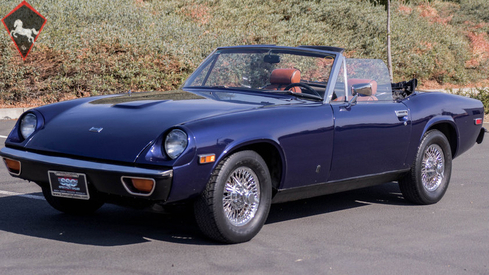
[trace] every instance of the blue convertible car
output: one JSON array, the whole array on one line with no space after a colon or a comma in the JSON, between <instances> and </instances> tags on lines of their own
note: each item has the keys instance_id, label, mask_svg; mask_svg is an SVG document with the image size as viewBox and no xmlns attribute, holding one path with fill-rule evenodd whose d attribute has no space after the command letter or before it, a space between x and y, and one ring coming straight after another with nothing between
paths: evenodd
<instances>
[{"instance_id":1,"label":"blue convertible car","mask_svg":"<svg viewBox=\"0 0 489 275\"><path fill-rule=\"evenodd\" d=\"M417 92L415 80L391 84L386 66L381 60L348 59L340 48L317 46L284 47L271 45L225 47L216 49L187 80L179 91L134 93L85 98L53 104L29 110L20 117L0 153L11 175L37 183L51 206L66 213L85 214L93 212L107 202L131 206L170 206L182 203L192 203L197 224L205 235L219 241L233 243L248 241L259 232L267 218L271 204L350 190L397 180L404 197L415 204L433 204L442 198L449 184L453 159L483 140L485 130L482 126L484 111L481 101L449 94Z\"/></svg>"}]
</instances>

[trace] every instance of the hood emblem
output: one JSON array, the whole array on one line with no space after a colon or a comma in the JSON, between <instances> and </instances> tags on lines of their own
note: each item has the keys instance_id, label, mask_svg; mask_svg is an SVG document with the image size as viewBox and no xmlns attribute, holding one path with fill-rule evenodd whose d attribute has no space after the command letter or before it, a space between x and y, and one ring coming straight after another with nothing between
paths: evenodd
<instances>
[{"instance_id":1,"label":"hood emblem","mask_svg":"<svg viewBox=\"0 0 489 275\"><path fill-rule=\"evenodd\" d=\"M92 127L88 130L91 132L99 133L104 129L101 127Z\"/></svg>"}]
</instances>

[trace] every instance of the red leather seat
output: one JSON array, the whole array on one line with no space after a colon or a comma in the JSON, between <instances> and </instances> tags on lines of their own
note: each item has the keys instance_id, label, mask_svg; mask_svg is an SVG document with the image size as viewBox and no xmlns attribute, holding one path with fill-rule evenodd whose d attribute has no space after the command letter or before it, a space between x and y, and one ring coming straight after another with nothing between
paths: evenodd
<instances>
[{"instance_id":1,"label":"red leather seat","mask_svg":"<svg viewBox=\"0 0 489 275\"><path fill-rule=\"evenodd\" d=\"M272 90L284 90L287 85L294 83L300 83L301 76L299 70L295 69L286 69L280 68L272 71L270 78L270 85L266 86L265 89ZM300 87L292 87L290 90L297 93L301 93Z\"/></svg>"}]
</instances>

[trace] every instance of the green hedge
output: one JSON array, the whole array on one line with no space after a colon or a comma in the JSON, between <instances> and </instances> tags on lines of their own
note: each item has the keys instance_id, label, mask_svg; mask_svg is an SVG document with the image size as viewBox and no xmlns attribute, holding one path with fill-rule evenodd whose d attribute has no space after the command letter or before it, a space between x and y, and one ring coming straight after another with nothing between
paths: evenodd
<instances>
[{"instance_id":1,"label":"green hedge","mask_svg":"<svg viewBox=\"0 0 489 275\"><path fill-rule=\"evenodd\" d=\"M46 103L84 95L115 93L121 91L164 90L178 87L183 81L215 47L229 45L256 44L276 44L289 46L306 45L327 45L343 47L349 57L386 59L386 13L383 6L374 4L366 0L275 0L271 1L251 0L146 0L103 0L97 1L75 0L30 0L30 4L49 20L26 61L22 61L6 31L0 34L0 103L13 104L20 101L41 100ZM441 83L453 83L462 84L488 77L482 70L488 67L465 68L465 62L471 59L469 41L464 33L463 25L441 25L422 17L414 6L419 0L408 4L413 10L409 14L398 12L400 1L393 1L392 36L394 72L394 82L418 77L421 81L435 80ZM460 4L454 4L452 12L461 18L465 16L473 16L477 0L460 0ZM4 0L0 6L0 16L4 16L20 2L16 0ZM432 5L443 5L445 2L433 0Z\"/></svg>"},{"instance_id":2,"label":"green hedge","mask_svg":"<svg viewBox=\"0 0 489 275\"><path fill-rule=\"evenodd\" d=\"M485 114L489 114L489 88L475 88L474 90L470 91L452 90L451 93L476 99L480 100L483 104L484 106Z\"/></svg>"}]
</instances>

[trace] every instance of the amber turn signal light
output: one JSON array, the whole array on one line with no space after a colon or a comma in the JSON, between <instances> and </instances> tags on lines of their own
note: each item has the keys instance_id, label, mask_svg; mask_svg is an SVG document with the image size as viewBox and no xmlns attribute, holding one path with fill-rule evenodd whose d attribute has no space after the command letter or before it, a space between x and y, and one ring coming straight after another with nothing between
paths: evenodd
<instances>
[{"instance_id":1,"label":"amber turn signal light","mask_svg":"<svg viewBox=\"0 0 489 275\"><path fill-rule=\"evenodd\" d=\"M11 174L19 175L20 173L21 165L20 161L15 160L7 158L3 158L4 161L8 170Z\"/></svg>"},{"instance_id":2,"label":"amber turn signal light","mask_svg":"<svg viewBox=\"0 0 489 275\"><path fill-rule=\"evenodd\" d=\"M215 162L215 154L210 154L206 155L199 155L199 163L202 164Z\"/></svg>"},{"instance_id":3,"label":"amber turn signal light","mask_svg":"<svg viewBox=\"0 0 489 275\"><path fill-rule=\"evenodd\" d=\"M133 195L150 196L153 192L155 188L155 180L151 178L143 178L127 176L123 176L121 179L124 186L129 193Z\"/></svg>"},{"instance_id":4,"label":"amber turn signal light","mask_svg":"<svg viewBox=\"0 0 489 275\"><path fill-rule=\"evenodd\" d=\"M154 184L154 180L146 179L132 178L131 180L134 187L136 189L142 192L147 193L151 192L153 190Z\"/></svg>"}]
</instances>

